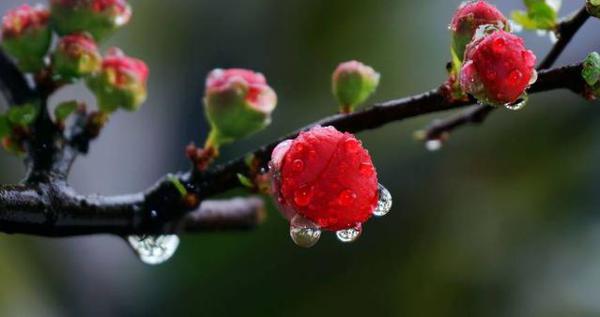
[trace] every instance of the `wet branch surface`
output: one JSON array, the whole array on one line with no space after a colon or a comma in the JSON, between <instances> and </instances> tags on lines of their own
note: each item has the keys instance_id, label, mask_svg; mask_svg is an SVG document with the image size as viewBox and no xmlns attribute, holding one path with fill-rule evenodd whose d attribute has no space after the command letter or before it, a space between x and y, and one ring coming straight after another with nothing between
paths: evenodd
<instances>
[{"instance_id":1,"label":"wet branch surface","mask_svg":"<svg viewBox=\"0 0 600 317\"><path fill-rule=\"evenodd\" d=\"M265 218L264 200L256 196L223 200L211 200L210 198L240 186L238 173L252 178L260 169L266 169L272 149L281 141L295 137L299 132L317 125L333 126L340 130L354 133L381 127L385 124L437 112L465 108L475 103L474 99L456 102L448 100L439 88L418 95L377 103L363 110L345 115L339 114L319 120L231 162L216 166L204 172L194 170L166 176L143 192L118 196L80 195L68 185L67 179L71 166L78 156L85 153L89 144L96 135L82 133L81 126L76 126L67 133L58 128L47 113L45 101L54 89L38 84L34 89L7 56L0 51L0 91L10 105L34 101L40 102L42 111L32 126L33 137L26 142L26 165L29 172L21 185L0 185L0 231L5 232L57 237L92 234L150 234L253 229ZM566 89L580 94L586 86L581 76L581 63L548 70L540 70L537 82L531 86L529 93L538 93L558 89ZM552 64L575 33L587 18L581 12L562 24L561 37L544 61ZM480 113L471 109L454 119L456 125L483 120ZM253 157L255 163L251 169L246 163L249 156ZM174 179L185 188L186 194L174 183Z\"/></svg>"}]
</instances>

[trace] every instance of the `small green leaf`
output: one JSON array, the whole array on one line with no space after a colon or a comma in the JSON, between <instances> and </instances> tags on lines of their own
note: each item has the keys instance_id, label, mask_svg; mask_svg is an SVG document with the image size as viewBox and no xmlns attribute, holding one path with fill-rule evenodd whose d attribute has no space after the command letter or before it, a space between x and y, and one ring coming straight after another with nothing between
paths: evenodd
<instances>
[{"instance_id":1,"label":"small green leaf","mask_svg":"<svg viewBox=\"0 0 600 317\"><path fill-rule=\"evenodd\" d=\"M167 178L175 187L182 197L186 195L188 193L185 187L181 182L178 177L175 176L171 174L170 173L167 177Z\"/></svg>"},{"instance_id":2,"label":"small green leaf","mask_svg":"<svg viewBox=\"0 0 600 317\"><path fill-rule=\"evenodd\" d=\"M247 177L242 174L238 173L237 174L238 179L243 186L250 188L254 188L254 185L252 181Z\"/></svg>"},{"instance_id":3,"label":"small green leaf","mask_svg":"<svg viewBox=\"0 0 600 317\"><path fill-rule=\"evenodd\" d=\"M19 106L15 106L9 109L7 115L9 122L16 125L20 125L25 126L31 124L35 119L37 115L38 111L38 107L33 104L27 104Z\"/></svg>"},{"instance_id":4,"label":"small green leaf","mask_svg":"<svg viewBox=\"0 0 600 317\"><path fill-rule=\"evenodd\" d=\"M60 104L56 107L54 112L56 120L60 122L61 121L63 121L75 111L79 105L79 103L75 101L68 101Z\"/></svg>"},{"instance_id":5,"label":"small green leaf","mask_svg":"<svg viewBox=\"0 0 600 317\"><path fill-rule=\"evenodd\" d=\"M596 52L591 52L586 58L583 63L582 76L588 85L591 86L595 85L600 79L600 55Z\"/></svg>"},{"instance_id":6,"label":"small green leaf","mask_svg":"<svg viewBox=\"0 0 600 317\"><path fill-rule=\"evenodd\" d=\"M12 132L12 127L11 129L10 123L6 115L0 115L0 138L4 137L8 135Z\"/></svg>"},{"instance_id":7,"label":"small green leaf","mask_svg":"<svg viewBox=\"0 0 600 317\"><path fill-rule=\"evenodd\" d=\"M554 30L558 20L558 15L556 10L556 6L549 4L549 0L523 0L527 10L525 11L512 11L511 16L512 20L526 29L531 30Z\"/></svg>"}]
</instances>

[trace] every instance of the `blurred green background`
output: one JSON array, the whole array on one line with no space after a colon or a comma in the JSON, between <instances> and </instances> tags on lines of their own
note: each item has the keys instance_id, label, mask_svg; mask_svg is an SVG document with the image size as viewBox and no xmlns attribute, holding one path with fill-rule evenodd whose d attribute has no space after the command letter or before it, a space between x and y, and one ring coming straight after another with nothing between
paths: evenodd
<instances>
[{"instance_id":1,"label":"blurred green background","mask_svg":"<svg viewBox=\"0 0 600 317\"><path fill-rule=\"evenodd\" d=\"M455 133L441 151L431 153L412 139L412 133L442 114L396 123L358 135L372 154L381 180L395 197L392 212L384 218L370 221L358 242L344 246L327 233L315 248L306 250L295 247L288 237L288 225L271 206L266 224L251 232L185 235L174 259L156 268L141 264L120 238L108 236L54 239L4 235L0 237L0 316L175 316L206 315L283 316L356 315L399 316L600 316L600 166L600 114L598 106L562 90L531 97L529 106L520 112L499 111L481 127L468 127ZM102 48L118 45L129 54L145 59L150 67L149 100L138 113L117 113L87 156L76 163L70 182L83 193L117 194L142 190L166 172L187 169L183 148L191 140L201 143L207 132L201 102L205 75L214 67L245 67L263 72L280 97L272 126L262 133L224 149L222 161L237 157L251 148L336 111L330 92L330 75L338 62L357 58L383 73L380 88L372 100L385 100L425 91L444 81L444 63L449 59L447 23L460 1L346 0L133 0L134 19ZM581 60L589 51L600 49L598 21L589 21L560 59L559 65ZM20 160L5 154L0 156L0 182L17 183L24 174ZM549 38L523 32L526 42L541 58L551 45ZM76 96L92 102L90 94L79 86L63 89L52 101ZM504 12L523 7L520 0L492 1ZM582 6L583 0L564 2L562 16ZM1 13L19 4L21 0L1 0Z\"/></svg>"}]
</instances>

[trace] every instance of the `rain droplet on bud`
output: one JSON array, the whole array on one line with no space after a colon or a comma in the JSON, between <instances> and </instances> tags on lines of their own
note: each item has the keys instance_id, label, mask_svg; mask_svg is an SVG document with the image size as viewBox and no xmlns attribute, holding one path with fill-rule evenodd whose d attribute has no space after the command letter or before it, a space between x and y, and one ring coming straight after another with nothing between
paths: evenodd
<instances>
[{"instance_id":1,"label":"rain droplet on bud","mask_svg":"<svg viewBox=\"0 0 600 317\"><path fill-rule=\"evenodd\" d=\"M339 241L346 243L352 242L354 241L361 235L362 231L362 225L358 223L355 227L336 231L336 235Z\"/></svg>"},{"instance_id":2,"label":"rain droplet on bud","mask_svg":"<svg viewBox=\"0 0 600 317\"><path fill-rule=\"evenodd\" d=\"M385 216L391 210L392 204L392 197L390 193L383 185L379 184L378 187L378 197L379 197L377 205L374 211L373 210L373 215L378 217Z\"/></svg>"},{"instance_id":3,"label":"rain droplet on bud","mask_svg":"<svg viewBox=\"0 0 600 317\"><path fill-rule=\"evenodd\" d=\"M176 235L142 236L133 235L128 237L127 240L142 262L151 265L157 265L163 263L171 258L174 254L180 242L180 238Z\"/></svg>"},{"instance_id":4,"label":"rain droplet on bud","mask_svg":"<svg viewBox=\"0 0 600 317\"><path fill-rule=\"evenodd\" d=\"M427 140L425 143L425 147L427 150L432 152L440 150L442 146L442 141L438 139L430 139L432 140Z\"/></svg>"},{"instance_id":5,"label":"rain droplet on bud","mask_svg":"<svg viewBox=\"0 0 600 317\"><path fill-rule=\"evenodd\" d=\"M507 104L505 106L507 109L516 111L522 109L527 105L528 99L527 95L522 95L517 101L513 103Z\"/></svg>"},{"instance_id":6,"label":"rain droplet on bud","mask_svg":"<svg viewBox=\"0 0 600 317\"><path fill-rule=\"evenodd\" d=\"M295 215L292 219L290 223L290 236L293 242L298 246L305 248L309 248L315 245L319 241L321 234L321 229L312 222L299 215Z\"/></svg>"}]
</instances>

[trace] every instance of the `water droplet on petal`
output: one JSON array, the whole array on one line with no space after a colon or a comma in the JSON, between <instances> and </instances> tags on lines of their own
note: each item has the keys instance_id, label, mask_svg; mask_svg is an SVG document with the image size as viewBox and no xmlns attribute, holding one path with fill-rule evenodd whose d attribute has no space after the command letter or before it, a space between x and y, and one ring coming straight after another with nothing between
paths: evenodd
<instances>
[{"instance_id":1,"label":"water droplet on petal","mask_svg":"<svg viewBox=\"0 0 600 317\"><path fill-rule=\"evenodd\" d=\"M362 225L358 223L355 227L336 231L336 235L339 241L346 243L352 242L356 240L360 235L362 232Z\"/></svg>"},{"instance_id":2,"label":"water droplet on petal","mask_svg":"<svg viewBox=\"0 0 600 317\"><path fill-rule=\"evenodd\" d=\"M307 206L310 202L314 193L313 187L304 185L294 193L294 202L299 206Z\"/></svg>"},{"instance_id":3,"label":"water droplet on petal","mask_svg":"<svg viewBox=\"0 0 600 317\"><path fill-rule=\"evenodd\" d=\"M297 245L304 248L309 248L315 245L319 240L321 235L321 231L318 226L303 217L299 215L295 215L292 219L290 223L290 236L293 242Z\"/></svg>"},{"instance_id":4,"label":"water droplet on petal","mask_svg":"<svg viewBox=\"0 0 600 317\"><path fill-rule=\"evenodd\" d=\"M536 70L533 70L532 75L531 73L531 77L529 81L529 85L530 85L534 84L537 80L538 76L538 74Z\"/></svg>"},{"instance_id":5,"label":"water droplet on petal","mask_svg":"<svg viewBox=\"0 0 600 317\"><path fill-rule=\"evenodd\" d=\"M492 43L492 49L496 52L501 52L505 49L506 43L505 39L499 37L495 39L494 39Z\"/></svg>"},{"instance_id":6,"label":"water droplet on petal","mask_svg":"<svg viewBox=\"0 0 600 317\"><path fill-rule=\"evenodd\" d=\"M359 165L359 171L362 175L367 177L373 175L374 171L373 165L367 162L364 162Z\"/></svg>"},{"instance_id":7,"label":"water droplet on petal","mask_svg":"<svg viewBox=\"0 0 600 317\"><path fill-rule=\"evenodd\" d=\"M521 71L517 69L513 69L509 74L509 79L514 85L518 81L523 77L523 75Z\"/></svg>"},{"instance_id":8,"label":"water droplet on petal","mask_svg":"<svg viewBox=\"0 0 600 317\"><path fill-rule=\"evenodd\" d=\"M292 170L295 172L302 172L304 168L304 163L301 159L297 159L292 162Z\"/></svg>"},{"instance_id":9,"label":"water droplet on petal","mask_svg":"<svg viewBox=\"0 0 600 317\"><path fill-rule=\"evenodd\" d=\"M130 245L137 254L141 261L146 264L153 265L161 264L168 260L173 256L180 242L179 236L175 235L145 236L132 235L127 238Z\"/></svg>"},{"instance_id":10,"label":"water droplet on petal","mask_svg":"<svg viewBox=\"0 0 600 317\"><path fill-rule=\"evenodd\" d=\"M348 139L344 141L344 146L347 152L352 153L356 153L359 151L360 147L360 145L359 141L353 138L348 138Z\"/></svg>"},{"instance_id":11,"label":"water droplet on petal","mask_svg":"<svg viewBox=\"0 0 600 317\"><path fill-rule=\"evenodd\" d=\"M442 141L437 139L430 139L432 140L427 140L425 143L425 147L427 150L432 152L440 150L442 146Z\"/></svg>"},{"instance_id":12,"label":"water droplet on petal","mask_svg":"<svg viewBox=\"0 0 600 317\"><path fill-rule=\"evenodd\" d=\"M338 197L338 203L342 206L348 206L352 204L356 198L357 196L355 192L349 189L348 189L341 191Z\"/></svg>"},{"instance_id":13,"label":"water droplet on petal","mask_svg":"<svg viewBox=\"0 0 600 317\"><path fill-rule=\"evenodd\" d=\"M379 197L377 205L374 211L373 210L373 215L378 217L385 216L391 210L392 204L392 197L390 193L383 185L379 184L378 185L378 197Z\"/></svg>"}]
</instances>

